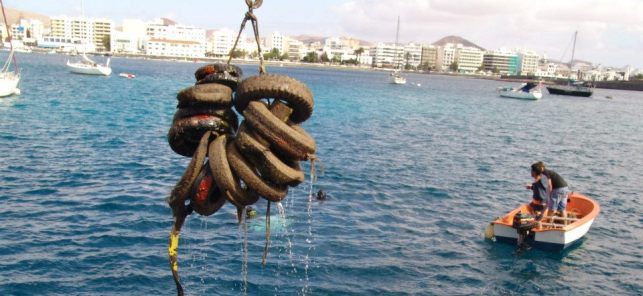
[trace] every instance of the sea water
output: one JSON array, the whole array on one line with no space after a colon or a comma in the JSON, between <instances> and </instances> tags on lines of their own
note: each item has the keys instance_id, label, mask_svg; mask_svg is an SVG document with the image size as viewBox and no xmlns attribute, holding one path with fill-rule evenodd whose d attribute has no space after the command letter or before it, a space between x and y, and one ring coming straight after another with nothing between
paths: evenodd
<instances>
[{"instance_id":1,"label":"sea water","mask_svg":"<svg viewBox=\"0 0 643 296\"><path fill-rule=\"evenodd\" d=\"M181 235L179 271L188 295L549 295L621 295L642 293L643 265L641 185L643 181L643 93L597 89L591 99L546 95L540 101L524 101L497 97L496 87L514 83L436 75L407 74L407 85L391 85L385 72L286 67L267 67L270 73L290 75L308 84L315 96L315 114L303 125L317 141L317 181L312 190L322 189L330 196L325 202L309 201L309 184L293 188L284 202L285 220L272 205L272 234L266 267L261 265L265 233L265 201L257 203L258 217L247 221L247 261L244 266L243 234L236 222L235 210L229 203L210 218L189 217ZM171 212L164 200L190 160L173 153L165 139L176 107L176 92L194 83L193 71L204 64L112 58L112 77L73 75L65 68L66 55L18 54L22 71L21 96L0 98L0 295L175 295L167 256L168 236L172 222ZM583 242L560 254L533 250L517 255L514 247L483 240L484 229L490 220L531 199L524 185L530 182L529 165L539 159L561 174L573 188L600 202L601 212ZM242 66L246 76L257 74L257 65ZM135 80L116 76L120 72L135 73Z\"/></svg>"}]
</instances>

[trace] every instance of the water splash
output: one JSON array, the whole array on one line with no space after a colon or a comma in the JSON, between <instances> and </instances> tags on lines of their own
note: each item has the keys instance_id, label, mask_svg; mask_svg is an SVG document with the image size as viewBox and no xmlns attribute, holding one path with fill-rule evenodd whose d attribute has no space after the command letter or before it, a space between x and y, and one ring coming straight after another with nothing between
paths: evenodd
<instances>
[{"instance_id":1,"label":"water splash","mask_svg":"<svg viewBox=\"0 0 643 296\"><path fill-rule=\"evenodd\" d=\"M248 229L246 221L247 213L247 207L244 207L241 214L241 220L239 226L239 232L242 239L242 250L241 248L242 256L242 270L241 268L242 285L241 289L242 295L247 295L248 283Z\"/></svg>"}]
</instances>

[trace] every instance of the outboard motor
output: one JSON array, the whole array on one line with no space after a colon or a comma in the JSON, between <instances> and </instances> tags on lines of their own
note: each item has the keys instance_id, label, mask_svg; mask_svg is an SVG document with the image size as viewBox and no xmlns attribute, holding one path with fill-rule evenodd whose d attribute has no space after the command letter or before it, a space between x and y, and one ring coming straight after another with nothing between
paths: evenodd
<instances>
[{"instance_id":1,"label":"outboard motor","mask_svg":"<svg viewBox=\"0 0 643 296\"><path fill-rule=\"evenodd\" d=\"M517 244L520 249L524 249L529 247L525 242L526 238L530 235L531 231L537 224L536 220L531 214L519 212L514 216L513 220L512 227L517 230L518 235Z\"/></svg>"}]
</instances>

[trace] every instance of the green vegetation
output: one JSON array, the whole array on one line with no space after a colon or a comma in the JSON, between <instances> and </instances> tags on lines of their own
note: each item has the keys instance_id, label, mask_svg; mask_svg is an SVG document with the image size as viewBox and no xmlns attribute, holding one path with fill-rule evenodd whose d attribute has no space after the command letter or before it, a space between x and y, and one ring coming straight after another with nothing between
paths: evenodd
<instances>
[{"instance_id":1,"label":"green vegetation","mask_svg":"<svg viewBox=\"0 0 643 296\"><path fill-rule=\"evenodd\" d=\"M111 50L111 36L109 35L104 35L101 41L102 44L105 50L105 51L110 52Z\"/></svg>"},{"instance_id":2,"label":"green vegetation","mask_svg":"<svg viewBox=\"0 0 643 296\"><path fill-rule=\"evenodd\" d=\"M643 80L643 74L639 73L641 74L637 74L634 78L634 79L639 80Z\"/></svg>"},{"instance_id":3,"label":"green vegetation","mask_svg":"<svg viewBox=\"0 0 643 296\"><path fill-rule=\"evenodd\" d=\"M245 58L247 56L247 52L244 50L236 49L232 51L231 50L230 54L232 57L233 58Z\"/></svg>"},{"instance_id":4,"label":"green vegetation","mask_svg":"<svg viewBox=\"0 0 643 296\"><path fill-rule=\"evenodd\" d=\"M459 67L458 63L454 61L454 62L450 64L449 69L454 72L457 72L458 71L458 67Z\"/></svg>"},{"instance_id":5,"label":"green vegetation","mask_svg":"<svg viewBox=\"0 0 643 296\"><path fill-rule=\"evenodd\" d=\"M275 48L274 48L268 53L264 54L264 59L267 60L281 60L282 56L280 53L279 49Z\"/></svg>"},{"instance_id":6,"label":"green vegetation","mask_svg":"<svg viewBox=\"0 0 643 296\"><path fill-rule=\"evenodd\" d=\"M308 52L306 56L302 59L303 62L312 63L318 63L320 60L318 55L314 52Z\"/></svg>"}]
</instances>

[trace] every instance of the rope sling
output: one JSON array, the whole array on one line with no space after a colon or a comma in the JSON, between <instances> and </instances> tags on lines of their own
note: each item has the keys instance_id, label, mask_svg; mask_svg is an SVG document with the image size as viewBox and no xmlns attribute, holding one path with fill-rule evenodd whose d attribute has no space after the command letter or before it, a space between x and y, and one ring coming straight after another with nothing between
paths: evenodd
<instances>
[{"instance_id":1,"label":"rope sling","mask_svg":"<svg viewBox=\"0 0 643 296\"><path fill-rule=\"evenodd\" d=\"M172 210L174 221L169 237L168 254L172 273L178 295L184 294L178 271L178 252L180 231L187 217L194 212L204 216L210 216L216 212L228 201L236 207L238 223L245 223L243 217L246 207L254 204L261 198L267 199L266 220L266 236L262 260L265 267L270 239L270 210L272 202L279 202L286 197L289 188L304 182L304 174L299 165L300 161L311 160L311 179L315 180L314 168L316 145L314 139L299 125L312 115L314 102L312 93L305 84L289 76L267 74L261 50L257 16L252 12L261 6L262 0L245 0L248 9L241 24L239 32L227 63L208 64L195 71L196 84L180 91L177 95L178 104L168 135L168 143L175 153L192 158L183 175L171 191L167 201ZM259 75L242 79L242 69L231 64L232 56L247 21L251 21L259 56ZM232 108L244 116L241 124Z\"/></svg>"}]
</instances>

